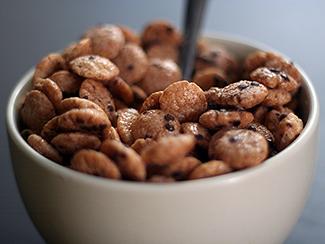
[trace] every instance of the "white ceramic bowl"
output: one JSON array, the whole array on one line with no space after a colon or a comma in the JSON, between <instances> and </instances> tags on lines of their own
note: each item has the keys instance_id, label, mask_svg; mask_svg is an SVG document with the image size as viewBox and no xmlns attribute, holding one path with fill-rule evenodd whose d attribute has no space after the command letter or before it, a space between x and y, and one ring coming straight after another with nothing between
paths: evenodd
<instances>
[{"instance_id":1,"label":"white ceramic bowl","mask_svg":"<svg viewBox=\"0 0 325 244\"><path fill-rule=\"evenodd\" d=\"M21 104L23 96L30 87L31 71L22 78L14 90L9 101L7 113L7 124L13 167L21 195L30 217L45 240L50 243L65 243L78 244L85 243L142 244L183 244L248 243L253 244L282 243L289 234L296 222L304 206L312 178L315 161L318 137L319 109L315 92L310 81L304 72L300 69L304 79L302 97L302 115L306 123L302 134L285 150L256 167L218 177L163 185L108 180L79 173L63 167L45 158L30 148L17 131L17 111ZM265 49L261 45L237 38L218 35L206 39L212 44L220 44L226 46L240 58L257 49Z\"/></svg>"}]
</instances>

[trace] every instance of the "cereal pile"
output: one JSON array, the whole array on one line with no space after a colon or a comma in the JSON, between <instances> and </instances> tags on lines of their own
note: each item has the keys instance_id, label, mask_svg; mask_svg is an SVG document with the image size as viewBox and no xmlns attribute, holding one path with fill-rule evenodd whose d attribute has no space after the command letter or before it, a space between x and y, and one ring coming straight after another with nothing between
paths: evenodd
<instances>
[{"instance_id":1,"label":"cereal pile","mask_svg":"<svg viewBox=\"0 0 325 244\"><path fill-rule=\"evenodd\" d=\"M259 51L251 54L241 63L229 51L217 46L210 47L205 43L200 41L197 46L197 54L192 81L182 80L178 59L182 36L172 25L164 21L155 21L148 24L140 37L127 27L111 25L100 25L87 30L79 41L70 45L61 53L50 53L37 64L32 81L33 89L26 94L24 102L20 110L20 116L23 126L22 135L33 149L49 159L74 170L97 176L113 179L154 182L170 182L211 177L254 166L287 147L302 131L304 122L295 114L298 104L297 95L302 79L293 63L274 53Z\"/></svg>"}]
</instances>

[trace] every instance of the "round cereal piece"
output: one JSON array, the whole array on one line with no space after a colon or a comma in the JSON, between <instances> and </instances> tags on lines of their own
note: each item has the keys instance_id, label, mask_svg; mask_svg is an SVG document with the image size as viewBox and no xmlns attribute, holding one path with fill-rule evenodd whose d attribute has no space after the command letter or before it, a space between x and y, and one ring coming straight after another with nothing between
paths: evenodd
<instances>
[{"instance_id":1,"label":"round cereal piece","mask_svg":"<svg viewBox=\"0 0 325 244\"><path fill-rule=\"evenodd\" d=\"M162 173L163 175L168 177L169 176L177 180L185 180L192 171L201 164L201 161L194 157L185 157L181 159L180 159L173 163L166 166L167 167L163 169Z\"/></svg>"},{"instance_id":2,"label":"round cereal piece","mask_svg":"<svg viewBox=\"0 0 325 244\"><path fill-rule=\"evenodd\" d=\"M244 128L254 120L254 117L252 113L246 111L219 109L221 110L210 110L202 114L199 119L200 124L209 129L217 129L221 127L229 127L236 126L234 127Z\"/></svg>"},{"instance_id":3,"label":"round cereal piece","mask_svg":"<svg viewBox=\"0 0 325 244\"><path fill-rule=\"evenodd\" d=\"M73 154L78 151L82 149L92 149L96 150L100 148L101 142L97 136L86 133L77 132L73 132L71 133L61 133L55 136L51 141L51 143L60 153L65 154Z\"/></svg>"},{"instance_id":4,"label":"round cereal piece","mask_svg":"<svg viewBox=\"0 0 325 244\"><path fill-rule=\"evenodd\" d=\"M125 43L125 39L123 34L120 28L114 25L110 25L106 24L104 25L96 26L87 30L85 34L82 36L85 38L90 38L91 40L93 53L100 56L110 59L112 59L116 57L124 45Z\"/></svg>"},{"instance_id":5,"label":"round cereal piece","mask_svg":"<svg viewBox=\"0 0 325 244\"><path fill-rule=\"evenodd\" d=\"M146 168L144 163L141 157L131 148L127 147L120 142L113 140L105 140L102 144L100 150L104 153L116 163L121 172L122 176L126 179L138 181L144 181L146 178Z\"/></svg>"},{"instance_id":6,"label":"round cereal piece","mask_svg":"<svg viewBox=\"0 0 325 244\"><path fill-rule=\"evenodd\" d=\"M139 115L138 111L132 108L127 108L119 110L118 114L117 123L117 130L120 136L122 141L128 145L130 145L133 143L134 139L133 135L132 134L132 129L131 129L133 124L137 119Z\"/></svg>"},{"instance_id":7,"label":"round cereal piece","mask_svg":"<svg viewBox=\"0 0 325 244\"><path fill-rule=\"evenodd\" d=\"M119 75L119 70L116 65L106 58L94 55L85 55L87 56L82 56L72 60L70 63L71 68L74 72L80 76L87 78L98 80L109 80L114 78Z\"/></svg>"},{"instance_id":8,"label":"round cereal piece","mask_svg":"<svg viewBox=\"0 0 325 244\"><path fill-rule=\"evenodd\" d=\"M163 93L163 91L158 91L153 93L146 98L142 104L141 108L140 108L139 112L142 113L148 110L157 109L161 108L160 107L159 101L160 97Z\"/></svg>"},{"instance_id":9,"label":"round cereal piece","mask_svg":"<svg viewBox=\"0 0 325 244\"><path fill-rule=\"evenodd\" d=\"M268 94L265 99L262 103L262 105L267 106L273 107L276 106L281 106L287 104L291 99L292 98L290 93L282 89L268 89Z\"/></svg>"},{"instance_id":10,"label":"round cereal piece","mask_svg":"<svg viewBox=\"0 0 325 244\"><path fill-rule=\"evenodd\" d=\"M175 135L179 134L180 129L180 125L176 117L171 114L165 112L161 110L148 110L137 117L134 121L131 126L131 132L134 139L143 138L150 138L157 139L164 136Z\"/></svg>"},{"instance_id":11,"label":"round cereal piece","mask_svg":"<svg viewBox=\"0 0 325 244\"><path fill-rule=\"evenodd\" d=\"M42 58L38 64L36 66L33 78L33 82L37 80L39 78L46 78L50 76L55 72L66 68L66 64L64 59L61 54L55 53L51 53L46 56L47 57Z\"/></svg>"},{"instance_id":12,"label":"round cereal piece","mask_svg":"<svg viewBox=\"0 0 325 244\"><path fill-rule=\"evenodd\" d=\"M96 134L102 134L102 130L106 128L112 126L107 116L103 113L97 110L93 109L85 108L87 109L72 109L58 116L57 127L58 130L64 132L71 132L75 131L86 132Z\"/></svg>"},{"instance_id":13,"label":"round cereal piece","mask_svg":"<svg viewBox=\"0 0 325 244\"><path fill-rule=\"evenodd\" d=\"M155 143L155 140L154 140L150 138L140 138L136 140L135 141L131 146L131 148L137 152L139 154L141 153L144 148L153 143Z\"/></svg>"},{"instance_id":14,"label":"round cereal piece","mask_svg":"<svg viewBox=\"0 0 325 244\"><path fill-rule=\"evenodd\" d=\"M114 127L108 127L110 128L105 128L103 131L103 136L102 134L103 140L109 139L110 140L114 140L121 141L120 137L117 131Z\"/></svg>"},{"instance_id":15,"label":"round cereal piece","mask_svg":"<svg viewBox=\"0 0 325 244\"><path fill-rule=\"evenodd\" d=\"M40 132L44 124L48 121L55 116L55 109L53 105L46 95L40 91L36 90L32 90L26 94L25 100L20 109L20 116L23 122L27 127L27 128L32 130L36 132Z\"/></svg>"},{"instance_id":16,"label":"round cereal piece","mask_svg":"<svg viewBox=\"0 0 325 244\"><path fill-rule=\"evenodd\" d=\"M165 59L169 59L175 62L176 64L178 61L179 56L179 52L178 48L173 45L157 43L158 44L154 44L148 47L146 51L148 58L156 58L164 60Z\"/></svg>"},{"instance_id":17,"label":"round cereal piece","mask_svg":"<svg viewBox=\"0 0 325 244\"><path fill-rule=\"evenodd\" d=\"M172 83L181 79L181 72L177 64L174 62L170 60L151 59L149 62L149 65L146 73L142 81L137 84L148 94L152 94L151 93L163 90L169 85Z\"/></svg>"},{"instance_id":18,"label":"round cereal piece","mask_svg":"<svg viewBox=\"0 0 325 244\"><path fill-rule=\"evenodd\" d=\"M143 78L147 70L148 66L148 62L146 54L140 46L130 43L124 46L119 53L119 55L112 61L116 64L120 71L120 75L124 80L130 84L136 83L137 82Z\"/></svg>"},{"instance_id":19,"label":"round cereal piece","mask_svg":"<svg viewBox=\"0 0 325 244\"><path fill-rule=\"evenodd\" d=\"M87 99L76 97L69 97L71 98L66 98L61 101L59 108L59 110L58 110L60 114L64 113L72 109L81 109L88 108L97 110L104 113L104 111L100 106L93 102Z\"/></svg>"},{"instance_id":20,"label":"round cereal piece","mask_svg":"<svg viewBox=\"0 0 325 244\"><path fill-rule=\"evenodd\" d=\"M254 118L254 122L262 124L264 124L265 117L269 110L268 107L261 105L260 105L256 107L253 112Z\"/></svg>"},{"instance_id":21,"label":"round cereal piece","mask_svg":"<svg viewBox=\"0 0 325 244\"><path fill-rule=\"evenodd\" d=\"M198 123L191 122L188 122L181 124L181 132L185 134L193 134L196 140L196 144L201 147L207 149L211 138L209 131Z\"/></svg>"},{"instance_id":22,"label":"round cereal piece","mask_svg":"<svg viewBox=\"0 0 325 244\"><path fill-rule=\"evenodd\" d=\"M265 138L268 143L272 145L273 144L275 139L273 134L263 125L258 123L252 123L248 125L246 129L254 131L260 134Z\"/></svg>"},{"instance_id":23,"label":"round cereal piece","mask_svg":"<svg viewBox=\"0 0 325 244\"><path fill-rule=\"evenodd\" d=\"M101 82L95 80L89 79L85 79L80 86L79 95L82 98L87 99L97 104L98 105L108 114L111 112L115 111L115 106L112 95L111 94L108 90Z\"/></svg>"},{"instance_id":24,"label":"round cereal piece","mask_svg":"<svg viewBox=\"0 0 325 244\"><path fill-rule=\"evenodd\" d=\"M79 41L80 42L73 43L66 48L64 50L62 55L64 59L68 62L69 62L74 59L81 56L89 55L93 53L91 40L88 38L86 38Z\"/></svg>"},{"instance_id":25,"label":"round cereal piece","mask_svg":"<svg viewBox=\"0 0 325 244\"><path fill-rule=\"evenodd\" d=\"M77 93L80 87L82 81L79 77L72 73L66 70L62 70L57 72L56 72L50 76L50 79L56 83L64 94L69 94L67 95L75 94Z\"/></svg>"},{"instance_id":26,"label":"round cereal piece","mask_svg":"<svg viewBox=\"0 0 325 244\"><path fill-rule=\"evenodd\" d=\"M144 29L142 35L142 44L145 46L149 46L153 44L160 43L169 44L175 46L179 46L181 43L182 39L181 34L177 31L173 25L167 22L162 20L157 20L159 21L153 21L148 24Z\"/></svg>"},{"instance_id":27,"label":"round cereal piece","mask_svg":"<svg viewBox=\"0 0 325 244\"><path fill-rule=\"evenodd\" d=\"M253 71L250 75L250 79L258 82L264 85L269 88L275 88L281 81L282 83L283 78L281 75L281 73L285 74L284 73L276 69L264 67L260 67Z\"/></svg>"},{"instance_id":28,"label":"round cereal piece","mask_svg":"<svg viewBox=\"0 0 325 244\"><path fill-rule=\"evenodd\" d=\"M155 143L149 145L142 150L141 156L147 165L153 164L154 165L167 165L175 162L179 159L184 157L191 152L195 145L195 139L193 135L187 135L170 136L162 137Z\"/></svg>"},{"instance_id":29,"label":"round cereal piece","mask_svg":"<svg viewBox=\"0 0 325 244\"><path fill-rule=\"evenodd\" d=\"M124 35L125 43L133 43L140 46L141 42L139 37L133 30L126 26L119 25L118 27L119 27L123 34Z\"/></svg>"},{"instance_id":30,"label":"round cereal piece","mask_svg":"<svg viewBox=\"0 0 325 244\"><path fill-rule=\"evenodd\" d=\"M195 65L195 70L197 71L202 70L208 68L218 68L224 71L226 75L231 74L236 74L238 69L238 65L236 60L232 54L231 54L225 49L219 46L214 46L207 49L203 49L202 51L197 54Z\"/></svg>"},{"instance_id":31,"label":"round cereal piece","mask_svg":"<svg viewBox=\"0 0 325 244\"><path fill-rule=\"evenodd\" d=\"M192 171L188 178L190 180L205 178L212 177L228 173L232 171L231 167L229 165L222 161L216 160L212 160L205 163L201 164Z\"/></svg>"},{"instance_id":32,"label":"round cereal piece","mask_svg":"<svg viewBox=\"0 0 325 244\"><path fill-rule=\"evenodd\" d=\"M62 92L58 85L55 82L48 78L44 79L40 78L36 80L34 84L34 89L38 90L44 93L52 103L55 107L56 109L59 108L61 102L63 98Z\"/></svg>"},{"instance_id":33,"label":"round cereal piece","mask_svg":"<svg viewBox=\"0 0 325 244\"><path fill-rule=\"evenodd\" d=\"M75 154L71 160L71 168L77 171L92 175L113 179L120 179L121 177L119 170L115 164L104 154L100 152L94 150L88 149L82 149Z\"/></svg>"},{"instance_id":34,"label":"round cereal piece","mask_svg":"<svg viewBox=\"0 0 325 244\"><path fill-rule=\"evenodd\" d=\"M293 113L290 113L284 118L276 125L275 140L276 147L279 151L284 149L286 147L292 142L296 139L303 129L303 123L301 119Z\"/></svg>"},{"instance_id":35,"label":"round cereal piece","mask_svg":"<svg viewBox=\"0 0 325 244\"><path fill-rule=\"evenodd\" d=\"M224 133L221 137L217 136L213 136L210 142L209 147L209 157L212 159L219 159L223 161L228 164L232 168L237 169L241 169L251 167L259 164L268 157L268 144L264 137L260 134L256 132L245 129L237 129L235 130L229 130Z\"/></svg>"},{"instance_id":36,"label":"round cereal piece","mask_svg":"<svg viewBox=\"0 0 325 244\"><path fill-rule=\"evenodd\" d=\"M116 77L116 78L107 82L106 81L106 85L109 90L116 98L120 99L128 105L132 103L134 99L134 95L132 90L128 83L125 82L122 78L118 77Z\"/></svg>"},{"instance_id":37,"label":"round cereal piece","mask_svg":"<svg viewBox=\"0 0 325 244\"><path fill-rule=\"evenodd\" d=\"M40 136L36 134L32 134L28 137L27 141L30 146L39 153L45 157L51 160L60 164L62 164L63 160L61 156L57 150Z\"/></svg>"},{"instance_id":38,"label":"round cereal piece","mask_svg":"<svg viewBox=\"0 0 325 244\"><path fill-rule=\"evenodd\" d=\"M161 109L176 116L180 122L196 121L199 117L207 108L207 102L204 93L200 87L194 83L190 83L185 80L176 82L168 86L164 91L159 100L160 105Z\"/></svg>"},{"instance_id":39,"label":"round cereal piece","mask_svg":"<svg viewBox=\"0 0 325 244\"><path fill-rule=\"evenodd\" d=\"M223 88L212 88L205 92L206 97L209 104L213 104L227 106L234 106L240 108L248 109L253 107L263 102L268 93L267 88L263 85L255 81L242 80L238 82L230 84Z\"/></svg>"},{"instance_id":40,"label":"round cereal piece","mask_svg":"<svg viewBox=\"0 0 325 244\"><path fill-rule=\"evenodd\" d=\"M55 116L44 125L41 131L41 136L49 142L59 133L58 128L58 116Z\"/></svg>"},{"instance_id":41,"label":"round cereal piece","mask_svg":"<svg viewBox=\"0 0 325 244\"><path fill-rule=\"evenodd\" d=\"M208 90L212 87L220 87L220 88L224 87L230 83L225 79L227 78L225 74L224 75L224 71L218 68L206 68L195 73L194 77L193 78L193 82L194 82L204 90Z\"/></svg>"},{"instance_id":42,"label":"round cereal piece","mask_svg":"<svg viewBox=\"0 0 325 244\"><path fill-rule=\"evenodd\" d=\"M147 182L154 183L170 183L175 182L175 179L171 177L168 177L160 175L154 175L150 177L147 181Z\"/></svg>"}]
</instances>

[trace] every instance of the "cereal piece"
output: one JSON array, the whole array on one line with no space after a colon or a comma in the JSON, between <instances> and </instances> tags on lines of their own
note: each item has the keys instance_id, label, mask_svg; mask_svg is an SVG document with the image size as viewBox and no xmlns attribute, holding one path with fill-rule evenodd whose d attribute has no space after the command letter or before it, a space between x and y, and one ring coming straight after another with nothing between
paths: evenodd
<instances>
[{"instance_id":1,"label":"cereal piece","mask_svg":"<svg viewBox=\"0 0 325 244\"><path fill-rule=\"evenodd\" d=\"M158 91L153 93L146 98L142 104L141 108L140 109L140 113L142 113L148 110L157 109L161 108L160 107L159 100L161 96L163 93L163 91Z\"/></svg>"},{"instance_id":2,"label":"cereal piece","mask_svg":"<svg viewBox=\"0 0 325 244\"><path fill-rule=\"evenodd\" d=\"M231 74L235 74L237 73L238 65L236 59L225 49L221 47L214 46L207 49L205 49L198 53L196 58L195 67L196 71L202 70L208 68L218 68L224 71L226 75Z\"/></svg>"},{"instance_id":3,"label":"cereal piece","mask_svg":"<svg viewBox=\"0 0 325 244\"><path fill-rule=\"evenodd\" d=\"M230 83L226 80L226 75L225 75L223 70L216 68L206 68L195 73L194 77L193 78L193 82L194 82L198 85L204 90L208 90L212 87L220 87L220 88L224 87Z\"/></svg>"},{"instance_id":4,"label":"cereal piece","mask_svg":"<svg viewBox=\"0 0 325 244\"><path fill-rule=\"evenodd\" d=\"M245 111L240 111L220 109L221 110L210 110L202 114L199 119L200 124L209 129L217 129L221 127L231 127L233 126L241 128L245 127L254 120L254 117L252 113Z\"/></svg>"},{"instance_id":5,"label":"cereal piece","mask_svg":"<svg viewBox=\"0 0 325 244\"><path fill-rule=\"evenodd\" d=\"M60 55L62 54L54 53L50 53L50 54L43 58L36 66L33 78L33 82L37 80L39 78L46 78L50 76L55 72L66 68L66 64L64 58Z\"/></svg>"},{"instance_id":6,"label":"cereal piece","mask_svg":"<svg viewBox=\"0 0 325 244\"><path fill-rule=\"evenodd\" d=\"M109 127L108 129L108 127L103 130L103 140L109 139L110 140L114 140L121 141L120 138L120 137L117 131L114 127Z\"/></svg>"},{"instance_id":7,"label":"cereal piece","mask_svg":"<svg viewBox=\"0 0 325 244\"><path fill-rule=\"evenodd\" d=\"M70 45L64 50L62 55L67 62L69 62L74 59L81 56L89 55L93 53L92 48L92 44L90 39L89 38L85 38L76 43L73 43Z\"/></svg>"},{"instance_id":8,"label":"cereal piece","mask_svg":"<svg viewBox=\"0 0 325 244\"><path fill-rule=\"evenodd\" d=\"M142 81L138 84L147 94L151 94L151 93L163 90L169 85L172 83L181 79L181 72L177 64L174 62L170 60L151 59L149 63L149 66L145 75Z\"/></svg>"},{"instance_id":9,"label":"cereal piece","mask_svg":"<svg viewBox=\"0 0 325 244\"><path fill-rule=\"evenodd\" d=\"M281 81L282 83L283 77L280 75L282 74L284 75L284 73L276 69L264 67L260 67L253 71L250 75L250 79L258 82L264 85L269 88L275 88ZM288 77L287 76L283 76L286 77Z\"/></svg>"},{"instance_id":10,"label":"cereal piece","mask_svg":"<svg viewBox=\"0 0 325 244\"><path fill-rule=\"evenodd\" d=\"M144 163L141 157L132 149L127 147L120 142L113 140L105 140L102 144L100 150L104 153L116 163L121 172L122 176L126 179L140 181L144 181L146 177L146 168Z\"/></svg>"},{"instance_id":11,"label":"cereal piece","mask_svg":"<svg viewBox=\"0 0 325 244\"><path fill-rule=\"evenodd\" d=\"M74 74L66 70L62 70L57 72L56 72L50 76L50 79L54 81L59 87L64 94L69 94L67 95L75 94L77 93L80 87L82 80Z\"/></svg>"},{"instance_id":12,"label":"cereal piece","mask_svg":"<svg viewBox=\"0 0 325 244\"><path fill-rule=\"evenodd\" d=\"M30 129L36 132L36 133L40 132L44 124L49 120L55 116L55 109L53 105L46 95L40 91L36 90L33 90L27 93L23 104L20 110L20 116L24 124Z\"/></svg>"},{"instance_id":13,"label":"cereal piece","mask_svg":"<svg viewBox=\"0 0 325 244\"><path fill-rule=\"evenodd\" d=\"M142 43L144 46L148 46L153 44L160 43L169 44L175 46L179 46L181 42L182 38L180 33L176 30L174 26L169 23L165 21L161 21L157 20L159 21L153 21L148 24L144 29L143 33L142 34Z\"/></svg>"},{"instance_id":14,"label":"cereal piece","mask_svg":"<svg viewBox=\"0 0 325 244\"><path fill-rule=\"evenodd\" d=\"M89 174L106 178L115 179L120 179L121 177L119 170L115 164L104 154L100 152L94 150L88 149L83 149L76 153L73 157L71 161L71 168L77 171Z\"/></svg>"},{"instance_id":15,"label":"cereal piece","mask_svg":"<svg viewBox=\"0 0 325 244\"><path fill-rule=\"evenodd\" d=\"M116 65L106 58L94 55L85 55L87 56L82 56L75 59L70 62L71 69L77 74L80 76L87 78L98 80L109 80L114 78L119 75L119 70Z\"/></svg>"},{"instance_id":16,"label":"cereal piece","mask_svg":"<svg viewBox=\"0 0 325 244\"><path fill-rule=\"evenodd\" d=\"M63 159L62 158L58 151L51 145L43 139L43 138L36 134L32 134L28 137L27 141L30 146L39 153L45 157L51 160L60 164L62 164Z\"/></svg>"},{"instance_id":17,"label":"cereal piece","mask_svg":"<svg viewBox=\"0 0 325 244\"><path fill-rule=\"evenodd\" d=\"M219 159L223 161L228 164L232 168L237 169L241 169L254 166L259 164L268 157L268 144L264 137L260 134L256 132L244 129L237 129L235 130L229 130L225 132L222 136L213 136L210 142L209 147L209 157L212 159Z\"/></svg>"},{"instance_id":18,"label":"cereal piece","mask_svg":"<svg viewBox=\"0 0 325 244\"><path fill-rule=\"evenodd\" d=\"M140 45L141 43L139 36L131 29L130 28L126 26L120 26L122 25L118 26L122 32L124 36L126 44L127 43L133 43L137 45Z\"/></svg>"},{"instance_id":19,"label":"cereal piece","mask_svg":"<svg viewBox=\"0 0 325 244\"><path fill-rule=\"evenodd\" d=\"M79 95L82 98L87 99L97 104L98 105L109 115L109 113L115 111L115 107L113 99L111 94L108 90L101 82L95 80L89 79L85 79L80 86Z\"/></svg>"},{"instance_id":20,"label":"cereal piece","mask_svg":"<svg viewBox=\"0 0 325 244\"><path fill-rule=\"evenodd\" d=\"M216 160L212 160L205 163L201 164L192 171L188 178L188 179L192 180L197 179L212 177L228 173L232 171L231 167L229 165L222 161Z\"/></svg>"},{"instance_id":21,"label":"cereal piece","mask_svg":"<svg viewBox=\"0 0 325 244\"><path fill-rule=\"evenodd\" d=\"M182 158L186 156L190 152L191 152L195 145L195 139L193 135L186 135L170 136L162 137L156 142L146 147L142 150L141 155L146 164L163 165L167 165L177 161L177 160Z\"/></svg>"},{"instance_id":22,"label":"cereal piece","mask_svg":"<svg viewBox=\"0 0 325 244\"><path fill-rule=\"evenodd\" d=\"M175 179L171 177L169 177L158 175L154 175L150 177L147 181L147 182L156 183L170 183L175 182Z\"/></svg>"},{"instance_id":23,"label":"cereal piece","mask_svg":"<svg viewBox=\"0 0 325 244\"><path fill-rule=\"evenodd\" d=\"M242 80L238 82L231 84L223 88L212 88L205 92L207 100L209 104L213 104L227 106L235 106L239 108L249 109L263 102L268 93L267 88L263 85L255 81Z\"/></svg>"},{"instance_id":24,"label":"cereal piece","mask_svg":"<svg viewBox=\"0 0 325 244\"><path fill-rule=\"evenodd\" d=\"M140 46L134 45L136 44L129 43L124 46L119 53L119 55L113 60L115 64L116 64L120 71L120 75L124 80L130 84L136 83L137 82L143 78L147 70L148 66L148 61L145 53Z\"/></svg>"},{"instance_id":25,"label":"cereal piece","mask_svg":"<svg viewBox=\"0 0 325 244\"><path fill-rule=\"evenodd\" d=\"M274 136L264 125L257 123L252 123L248 125L246 129L254 131L262 135L266 140L269 144L273 144L275 139L274 140Z\"/></svg>"},{"instance_id":26,"label":"cereal piece","mask_svg":"<svg viewBox=\"0 0 325 244\"><path fill-rule=\"evenodd\" d=\"M155 141L153 139L149 138L140 138L136 140L135 141L131 146L131 148L137 152L139 155L145 147L153 143L155 143Z\"/></svg>"},{"instance_id":27,"label":"cereal piece","mask_svg":"<svg viewBox=\"0 0 325 244\"><path fill-rule=\"evenodd\" d=\"M116 77L116 78L108 82L106 82L106 85L111 93L117 98L120 99L128 105L132 103L134 99L134 95L132 90L130 86L121 78L120 77Z\"/></svg>"},{"instance_id":28,"label":"cereal piece","mask_svg":"<svg viewBox=\"0 0 325 244\"><path fill-rule=\"evenodd\" d=\"M265 117L269 110L268 109L266 106L261 105L257 107L256 108L253 113L254 115L254 122L261 123L259 124L264 124Z\"/></svg>"},{"instance_id":29,"label":"cereal piece","mask_svg":"<svg viewBox=\"0 0 325 244\"><path fill-rule=\"evenodd\" d=\"M147 95L145 91L140 87L136 85L132 85L131 88L133 92L134 96L134 98L135 102L140 103L142 103L147 97Z\"/></svg>"},{"instance_id":30,"label":"cereal piece","mask_svg":"<svg viewBox=\"0 0 325 244\"><path fill-rule=\"evenodd\" d=\"M70 131L71 132L76 131L87 132L97 134L102 134L102 130L106 128L111 126L110 122L107 116L103 113L97 110L93 109L86 108L88 109L73 109L58 116L57 129L64 132Z\"/></svg>"},{"instance_id":31,"label":"cereal piece","mask_svg":"<svg viewBox=\"0 0 325 244\"><path fill-rule=\"evenodd\" d=\"M207 102L204 93L201 88L194 83L190 83L184 80L185 81L179 81L172 84L167 87L164 91L159 100L160 105L161 109L176 116L180 122L196 121L199 117L207 108Z\"/></svg>"},{"instance_id":32,"label":"cereal piece","mask_svg":"<svg viewBox=\"0 0 325 244\"><path fill-rule=\"evenodd\" d=\"M88 108L97 110L104 113L104 111L100 106L93 102L87 99L76 97L71 97L62 100L59 107L59 113L61 114L66 112L72 109L81 109Z\"/></svg>"},{"instance_id":33,"label":"cereal piece","mask_svg":"<svg viewBox=\"0 0 325 244\"><path fill-rule=\"evenodd\" d=\"M289 61L277 54L271 52L257 51L247 56L244 63L244 68L247 72L251 72L259 67L265 66L271 68L277 69L289 75L295 80L299 82L301 79L300 73L299 72L292 62Z\"/></svg>"},{"instance_id":34,"label":"cereal piece","mask_svg":"<svg viewBox=\"0 0 325 244\"><path fill-rule=\"evenodd\" d=\"M268 92L268 94L265 99L262 103L262 105L274 107L275 106L281 106L287 104L291 99L291 94L288 92L282 89L269 89Z\"/></svg>"},{"instance_id":35,"label":"cereal piece","mask_svg":"<svg viewBox=\"0 0 325 244\"><path fill-rule=\"evenodd\" d=\"M169 59L175 62L176 63L178 62L179 52L178 48L173 45L167 44L162 44L156 43L158 44L154 44L147 48L147 54L148 58L156 58L164 60L165 59Z\"/></svg>"},{"instance_id":36,"label":"cereal piece","mask_svg":"<svg viewBox=\"0 0 325 244\"><path fill-rule=\"evenodd\" d=\"M296 139L303 129L303 123L301 119L297 117L294 113L290 113L282 119L276 126L275 139L276 147L278 150L282 150L286 147L292 142Z\"/></svg>"},{"instance_id":37,"label":"cereal piece","mask_svg":"<svg viewBox=\"0 0 325 244\"><path fill-rule=\"evenodd\" d=\"M172 114L166 113L161 110L149 110L139 115L131 126L131 132L134 139L143 138L150 138L157 139L164 136L175 135L179 134L180 129L180 125L177 119Z\"/></svg>"},{"instance_id":38,"label":"cereal piece","mask_svg":"<svg viewBox=\"0 0 325 244\"><path fill-rule=\"evenodd\" d=\"M118 114L117 123L117 130L120 136L122 141L128 145L130 145L133 143L134 139L133 135L132 134L132 129L131 129L133 124L137 119L139 115L138 111L134 109L130 108L126 108L126 109L119 110Z\"/></svg>"},{"instance_id":39,"label":"cereal piece","mask_svg":"<svg viewBox=\"0 0 325 244\"><path fill-rule=\"evenodd\" d=\"M41 132L41 136L49 142L59 133L58 130L58 116L55 116L44 125Z\"/></svg>"},{"instance_id":40,"label":"cereal piece","mask_svg":"<svg viewBox=\"0 0 325 244\"><path fill-rule=\"evenodd\" d=\"M211 138L210 134L207 129L200 125L201 124L190 122L185 123L181 124L181 132L186 134L190 134L194 135L196 140L196 144L201 147L207 149L209 144L210 138Z\"/></svg>"},{"instance_id":41,"label":"cereal piece","mask_svg":"<svg viewBox=\"0 0 325 244\"><path fill-rule=\"evenodd\" d=\"M44 93L56 108L58 108L60 105L61 101L63 98L62 92L58 85L53 81L47 78L46 79L38 78L34 83L34 89L38 90Z\"/></svg>"},{"instance_id":42,"label":"cereal piece","mask_svg":"<svg viewBox=\"0 0 325 244\"><path fill-rule=\"evenodd\" d=\"M165 169L162 172L163 175L168 177L168 176L172 177L177 180L185 180L187 177L193 170L194 169L201 164L201 161L194 157L185 157L183 158L178 160L171 164L167 165Z\"/></svg>"},{"instance_id":43,"label":"cereal piece","mask_svg":"<svg viewBox=\"0 0 325 244\"><path fill-rule=\"evenodd\" d=\"M82 149L92 149L96 150L100 147L101 143L101 142L97 136L85 133L77 132L74 132L70 133L63 133L59 134L52 139L51 143L60 153L65 154L73 154L78 151Z\"/></svg>"},{"instance_id":44,"label":"cereal piece","mask_svg":"<svg viewBox=\"0 0 325 244\"><path fill-rule=\"evenodd\" d=\"M124 45L125 41L125 39L121 29L114 25L112 25L104 24L106 25L96 26L87 30L83 37L85 38L89 38L91 39L92 47L94 54L110 59L112 59L116 57ZM90 78L92 77L87 77Z\"/></svg>"}]
</instances>

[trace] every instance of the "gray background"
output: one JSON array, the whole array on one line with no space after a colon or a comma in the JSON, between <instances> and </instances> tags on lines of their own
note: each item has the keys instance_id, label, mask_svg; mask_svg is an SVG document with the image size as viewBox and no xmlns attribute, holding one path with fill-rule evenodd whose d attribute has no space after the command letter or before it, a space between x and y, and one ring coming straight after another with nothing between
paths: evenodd
<instances>
[{"instance_id":1,"label":"gray background","mask_svg":"<svg viewBox=\"0 0 325 244\"><path fill-rule=\"evenodd\" d=\"M170 0L156 1L144 0L138 1L126 0L114 1L104 0L62 1L30 0L31 1L1 0L0 5L0 28L1 32L0 41L0 71L1 76L0 103L1 114L0 145L1 164L0 173L0 243L44 243L29 219L18 194L11 168L4 123L5 108L10 91L22 74L42 57L48 53L62 48L67 44L80 36L85 28L98 23L116 23L128 25L138 30L148 21L158 18L168 19L180 27L181 22L183 1L174 1ZM325 34L325 1L297 1L291 0L283 1L279 0L265 1L241 1L229 0L215 1L211 0L207 13L204 30L209 31L219 31L237 34L263 42L277 49L286 54L302 66L313 81L319 96L325 89L325 70L324 64L325 50L324 46ZM325 157L324 151L320 151L316 175L310 197L303 214L286 243L325 243L325 167L322 163ZM324 145L324 121L321 117L320 145ZM321 113L324 113L325 95L319 97L321 105Z\"/></svg>"}]
</instances>

